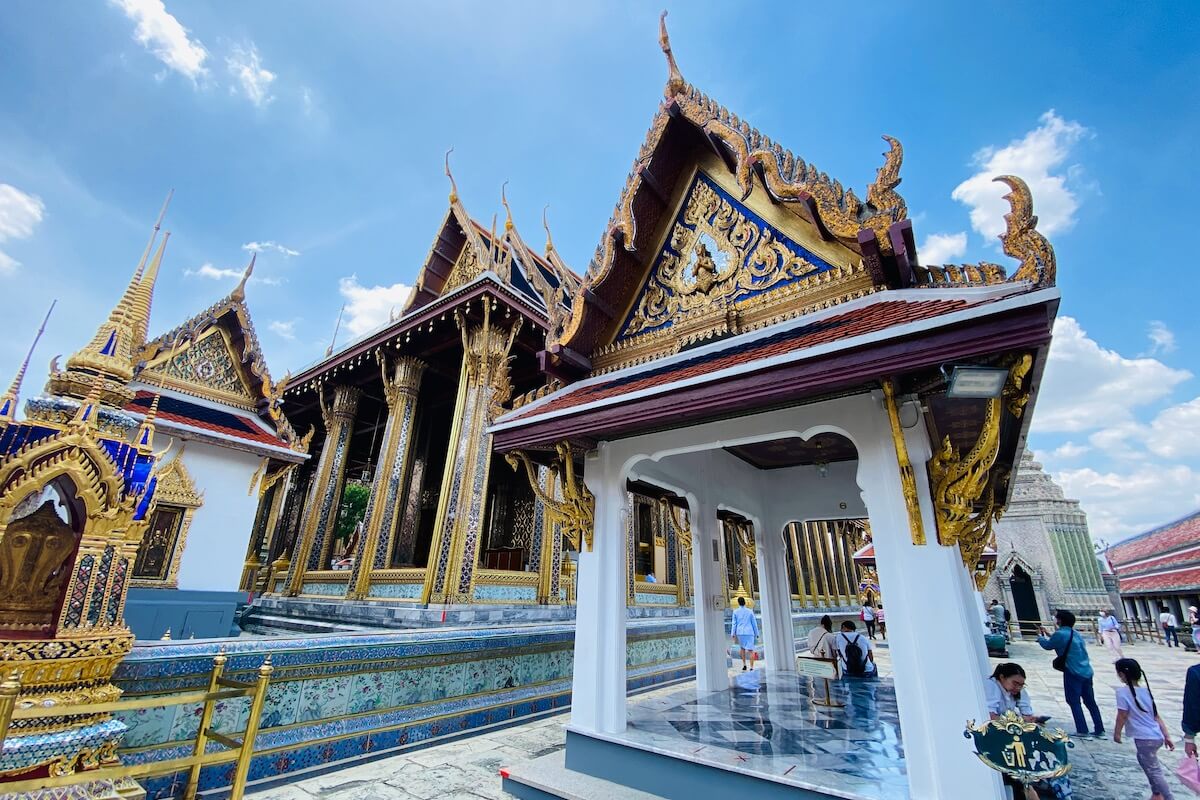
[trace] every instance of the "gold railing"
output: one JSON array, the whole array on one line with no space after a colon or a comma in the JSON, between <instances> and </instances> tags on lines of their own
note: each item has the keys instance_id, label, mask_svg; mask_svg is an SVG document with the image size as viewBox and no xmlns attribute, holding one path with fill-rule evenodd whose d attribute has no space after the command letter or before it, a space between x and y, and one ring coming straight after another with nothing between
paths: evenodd
<instances>
[{"instance_id":1,"label":"gold railing","mask_svg":"<svg viewBox=\"0 0 1200 800\"><path fill-rule=\"evenodd\" d=\"M17 706L21 685L15 674L0 684L0 748L9 734L12 722L45 718L102 714L196 703L204 704L192 756L139 764L122 764L114 758L108 762L100 762L96 768L18 781L0 782L0 792L6 796L103 780L129 780L189 771L183 800L195 800L201 771L204 766L237 761L230 790L230 800L242 800L246 786L255 739L258 733L272 668L269 654L259 668L255 682L238 681L222 676L227 659L223 652L215 656L207 690L203 692L189 692L172 696L138 698L101 703L50 706ZM242 697L251 698L246 727L239 740L211 728L215 702ZM228 748L222 751L205 752L209 740Z\"/></svg>"}]
</instances>

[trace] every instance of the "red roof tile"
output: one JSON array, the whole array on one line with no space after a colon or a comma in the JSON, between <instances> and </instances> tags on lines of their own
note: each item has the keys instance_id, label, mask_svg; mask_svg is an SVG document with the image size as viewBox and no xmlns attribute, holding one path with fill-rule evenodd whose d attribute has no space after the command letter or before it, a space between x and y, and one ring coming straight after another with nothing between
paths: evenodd
<instances>
[{"instance_id":1,"label":"red roof tile","mask_svg":"<svg viewBox=\"0 0 1200 800\"><path fill-rule=\"evenodd\" d=\"M653 362L636 371L576 388L569 387L558 396L539 406L518 412L505 421L521 419L643 390L836 341L873 333L901 325L950 313L967 306L963 299L912 300L884 300L787 330L711 352L656 367Z\"/></svg>"},{"instance_id":2,"label":"red roof tile","mask_svg":"<svg viewBox=\"0 0 1200 800\"><path fill-rule=\"evenodd\" d=\"M1195 588L1200 585L1200 566L1162 574L1143 575L1131 578L1119 578L1119 592L1124 593L1169 592Z\"/></svg>"},{"instance_id":3,"label":"red roof tile","mask_svg":"<svg viewBox=\"0 0 1200 800\"><path fill-rule=\"evenodd\" d=\"M160 399L160 405L157 415L158 419L257 443L286 449L290 446L277 436L268 432L256 422L230 411L224 411L189 402L173 395L169 396L163 395ZM139 389L134 400L125 407L126 411L139 414L146 414L155 394Z\"/></svg>"},{"instance_id":4,"label":"red roof tile","mask_svg":"<svg viewBox=\"0 0 1200 800\"><path fill-rule=\"evenodd\" d=\"M1160 556L1191 544L1200 545L1200 510L1189 516L1139 535L1109 548L1107 554L1115 572L1120 575L1122 566L1130 563Z\"/></svg>"}]
</instances>

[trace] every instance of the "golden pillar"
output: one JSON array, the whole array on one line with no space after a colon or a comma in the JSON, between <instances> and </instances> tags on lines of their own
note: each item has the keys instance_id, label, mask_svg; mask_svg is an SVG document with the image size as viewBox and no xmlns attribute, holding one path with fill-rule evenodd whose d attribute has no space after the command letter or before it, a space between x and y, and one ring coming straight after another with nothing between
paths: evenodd
<instances>
[{"instance_id":1,"label":"golden pillar","mask_svg":"<svg viewBox=\"0 0 1200 800\"><path fill-rule=\"evenodd\" d=\"M349 386L336 386L332 406L326 407L322 388L320 401L326 436L319 461L309 505L305 510L304 518L291 563L286 592L287 596L296 596L302 591L305 573L310 570L327 569L333 529L344 486L344 477L354 419L362 392L358 388Z\"/></svg>"},{"instance_id":2,"label":"golden pillar","mask_svg":"<svg viewBox=\"0 0 1200 800\"><path fill-rule=\"evenodd\" d=\"M807 571L804 567L797 536L797 524L793 523L787 526L791 554L793 561L796 578L796 584L801 606L808 606L809 596L804 583Z\"/></svg>"},{"instance_id":3,"label":"golden pillar","mask_svg":"<svg viewBox=\"0 0 1200 800\"><path fill-rule=\"evenodd\" d=\"M403 508L402 497L406 477L410 474L416 436L415 423L418 390L426 364L413 357L400 357L389 367L385 356L381 356L384 395L389 410L370 499L366 513L365 535L360 538L353 562L352 575L347 587L347 599L362 599L368 596L372 570L387 568L398 519Z\"/></svg>"},{"instance_id":4,"label":"golden pillar","mask_svg":"<svg viewBox=\"0 0 1200 800\"><path fill-rule=\"evenodd\" d=\"M249 544L246 554L242 576L239 589L247 592L256 591L259 583L258 577L264 565L259 558L260 552L265 550L268 554L279 523L279 518L289 490L291 475L295 469L295 465L288 465L268 476L264 476L259 486L259 503L266 501L266 497L273 489L262 528L256 531ZM272 588L266 585L265 590Z\"/></svg>"},{"instance_id":5,"label":"golden pillar","mask_svg":"<svg viewBox=\"0 0 1200 800\"><path fill-rule=\"evenodd\" d=\"M556 605L563 603L562 591L564 567L562 520L551 512L539 494L535 502L535 530L540 532L540 536L535 542L535 546L530 559L536 564L539 573L538 602ZM536 478L543 494L555 501L562 502L562 492L556 474L545 467L538 466Z\"/></svg>"},{"instance_id":6,"label":"golden pillar","mask_svg":"<svg viewBox=\"0 0 1200 800\"><path fill-rule=\"evenodd\" d=\"M461 311L456 313L456 321L461 330L464 353L450 439L422 600L428 603L471 603L492 453L492 436L485 431L511 396L508 361L510 350L521 325L520 318L510 327L494 324L490 318L494 301L485 298L483 302L483 320L481 324L469 323Z\"/></svg>"}]
</instances>

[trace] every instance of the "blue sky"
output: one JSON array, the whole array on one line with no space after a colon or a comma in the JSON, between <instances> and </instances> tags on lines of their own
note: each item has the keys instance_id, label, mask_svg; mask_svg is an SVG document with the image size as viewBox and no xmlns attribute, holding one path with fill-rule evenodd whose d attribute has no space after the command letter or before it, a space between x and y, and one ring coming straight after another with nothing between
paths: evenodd
<instances>
[{"instance_id":1,"label":"blue sky","mask_svg":"<svg viewBox=\"0 0 1200 800\"><path fill-rule=\"evenodd\" d=\"M132 269L167 188L177 192L165 225L173 234L155 300L152 330L169 328L229 292L253 247L261 251L249 303L272 370L278 376L322 355L344 301L350 336L369 330L402 302L446 209L442 153L450 146L463 201L477 218L491 219L505 179L518 226L536 243L546 203L558 249L581 271L593 251L661 94L666 71L656 42L659 6L643 3L216 3L149 0L6 4L0 26L0 289L9 300L0 366L11 375L51 297L60 303L37 355L26 394L38 387L50 355L71 352L90 336ZM1190 4L753 4L680 4L669 17L673 46L685 77L775 139L860 192L881 162L883 132L906 145L902 185L925 261L1006 261L993 240L1003 211L990 175L1008 169L1029 179L1042 223L1058 252L1062 318L1035 423L1035 452L1090 513L1094 533L1114 540L1200 507L1200 408L1190 198L1200 178L1194 138L1200 118L1198 15Z\"/></svg>"}]
</instances>

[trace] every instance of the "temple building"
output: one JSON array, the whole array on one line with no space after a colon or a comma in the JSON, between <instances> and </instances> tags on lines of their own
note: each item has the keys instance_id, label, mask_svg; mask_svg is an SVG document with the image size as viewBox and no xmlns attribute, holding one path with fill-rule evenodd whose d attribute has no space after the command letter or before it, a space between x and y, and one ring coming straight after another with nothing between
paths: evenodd
<instances>
[{"instance_id":1,"label":"temple building","mask_svg":"<svg viewBox=\"0 0 1200 800\"><path fill-rule=\"evenodd\" d=\"M1067 499L1063 491L1026 449L1021 457L1014 481L1013 495L1003 517L995 525L997 559L996 568L984 589L984 601L998 600L1009 610L1014 621L1028 621L1025 632L1036 633L1038 622L1051 620L1056 609L1069 609L1081 617L1093 618L1103 609L1114 609L1088 529L1087 518L1078 501Z\"/></svg>"},{"instance_id":2,"label":"temple building","mask_svg":"<svg viewBox=\"0 0 1200 800\"><path fill-rule=\"evenodd\" d=\"M494 450L549 468L568 503L549 498L546 505L584 529L576 573L577 614L571 715L565 754L507 768L504 789L520 797L568 797L583 781L601 781L664 796L836 796L822 787L869 797L1001 798L1000 778L962 752L963 720L987 718L982 681L990 670L978 619L977 574L997 518L1011 499L1059 302L1054 251L1037 229L1029 188L1016 176L998 176L1009 188L1003 250L1019 264L1010 277L998 265L922 266L898 183L903 151L895 139L864 199L751 127L682 78L663 27L660 37L670 71L663 99L564 325L551 331L537 359L551 390L517 402L487 429ZM811 682L797 679L788 557L797 522L867 519L886 607L894 679L839 689L846 710L817 711ZM627 698L628 486L651 487L685 519L690 530L697 686L646 702ZM730 680L726 655L727 527L729 518L744 526L737 538L754 548L767 677ZM872 750L867 770L852 757L827 766L808 758L823 736L803 718L810 714L876 742L881 734L897 745ZM742 753L740 713L754 714L767 746ZM896 767L885 776L877 769L881 757Z\"/></svg>"},{"instance_id":3,"label":"temple building","mask_svg":"<svg viewBox=\"0 0 1200 800\"><path fill-rule=\"evenodd\" d=\"M1188 606L1200 606L1200 510L1174 521L1134 536L1108 548L1105 555L1116 577L1124 612L1128 618L1156 622L1162 606L1166 606L1181 623L1186 623Z\"/></svg>"},{"instance_id":4,"label":"temple building","mask_svg":"<svg viewBox=\"0 0 1200 800\"><path fill-rule=\"evenodd\" d=\"M265 477L306 459L303 440L296 436L278 410L277 391L264 360L245 301L245 288L254 266L253 258L235 289L203 312L155 338L148 338L152 300L170 233L154 249L162 221L161 213L144 253L122 297L92 339L59 369L55 360L44 395L29 399L25 409L29 419L64 424L74 415L77 403L99 383L102 407L118 409L132 420L157 426L157 499L128 578L130 590L123 612L137 638L226 636L238 632L234 612L249 597L242 589L244 566L242 555L258 509L256 488ZM16 382L3 402L10 419L18 406Z\"/></svg>"}]
</instances>

